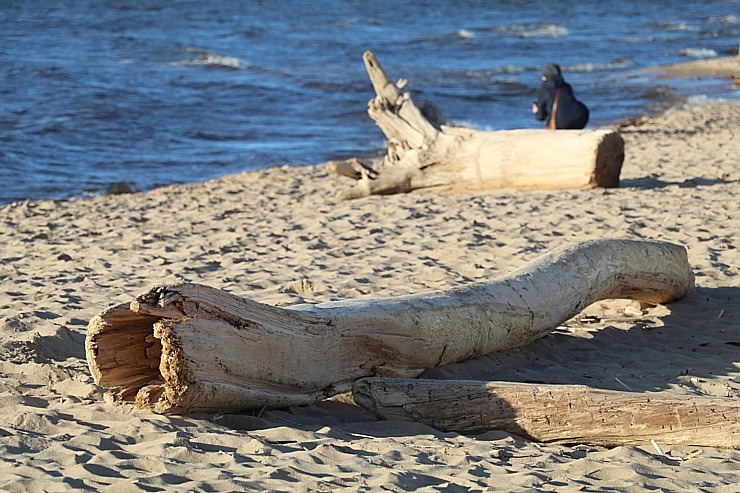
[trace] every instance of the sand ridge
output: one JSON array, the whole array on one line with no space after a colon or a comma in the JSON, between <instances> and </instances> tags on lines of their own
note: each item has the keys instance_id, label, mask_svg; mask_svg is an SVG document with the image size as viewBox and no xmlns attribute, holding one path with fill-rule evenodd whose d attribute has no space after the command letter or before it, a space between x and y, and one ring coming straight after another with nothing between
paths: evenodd
<instances>
[{"instance_id":1,"label":"sand ridge","mask_svg":"<svg viewBox=\"0 0 740 493\"><path fill-rule=\"evenodd\" d=\"M666 446L662 456L651 446L614 448L544 445L496 431L474 436L443 433L421 424L379 421L349 403L336 401L263 413L166 417L108 406L90 376L84 357L85 329L89 319L110 304L123 302L157 284L185 281L207 284L255 300L276 305L407 294L489 280L567 242L608 236L667 240L687 246L698 289L680 302L648 308L636 316L622 299L597 303L544 339L520 349L425 372L430 378L468 378L582 384L619 390L678 392L740 398L740 218L740 103L726 103L670 112L645 124L620 129L627 145L621 189L551 192L500 191L454 196L420 192L342 202L333 197L352 184L319 166L275 168L225 177L201 184L167 187L147 193L62 201L23 202L0 208L0 369L0 489L7 491L115 490L120 491L325 491L343 488L352 491L643 491L649 488L670 491L735 491L740 480L739 451Z\"/></svg>"}]
</instances>

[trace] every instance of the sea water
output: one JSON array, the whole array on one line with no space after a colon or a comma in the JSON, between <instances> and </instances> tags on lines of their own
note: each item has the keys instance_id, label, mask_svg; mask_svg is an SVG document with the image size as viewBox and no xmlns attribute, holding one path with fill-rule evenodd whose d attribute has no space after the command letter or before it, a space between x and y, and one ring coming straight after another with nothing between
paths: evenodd
<instances>
[{"instance_id":1,"label":"sea water","mask_svg":"<svg viewBox=\"0 0 740 493\"><path fill-rule=\"evenodd\" d=\"M636 71L643 67L736 54L740 40L740 1L623 0L618 2L567 0L555 2L531 0L370 1L362 0L198 1L0 0L0 200L0 204L27 199L80 197L119 189L144 191L166 184L200 181L232 173L280 165L302 165L381 152L385 138L366 114L367 102L374 94L362 61L362 52L372 50L392 79L407 78L414 99L434 102L450 122L485 130L541 127L530 112L543 63L558 62L579 98L591 108L591 129L694 101L740 99L731 81L714 80L702 85L663 80Z\"/></svg>"}]
</instances>

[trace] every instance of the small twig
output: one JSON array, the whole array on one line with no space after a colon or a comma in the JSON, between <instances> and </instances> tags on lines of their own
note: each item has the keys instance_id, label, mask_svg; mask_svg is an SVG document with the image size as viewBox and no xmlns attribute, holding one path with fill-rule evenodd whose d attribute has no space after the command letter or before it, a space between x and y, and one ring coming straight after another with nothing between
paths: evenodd
<instances>
[{"instance_id":1,"label":"small twig","mask_svg":"<svg viewBox=\"0 0 740 493\"><path fill-rule=\"evenodd\" d=\"M663 455L665 455L661 448L658 444L654 439L651 439L650 442L658 454Z\"/></svg>"},{"instance_id":2,"label":"small twig","mask_svg":"<svg viewBox=\"0 0 740 493\"><path fill-rule=\"evenodd\" d=\"M260 419L263 413L266 410L267 404L266 402L259 411L256 417Z\"/></svg>"},{"instance_id":3,"label":"small twig","mask_svg":"<svg viewBox=\"0 0 740 493\"><path fill-rule=\"evenodd\" d=\"M684 461L689 460L698 456L702 454L703 451L699 449L694 451L689 454L683 459Z\"/></svg>"},{"instance_id":4,"label":"small twig","mask_svg":"<svg viewBox=\"0 0 740 493\"><path fill-rule=\"evenodd\" d=\"M629 391L633 391L633 389L632 389L623 382L617 377L614 377L615 380L623 386Z\"/></svg>"}]
</instances>

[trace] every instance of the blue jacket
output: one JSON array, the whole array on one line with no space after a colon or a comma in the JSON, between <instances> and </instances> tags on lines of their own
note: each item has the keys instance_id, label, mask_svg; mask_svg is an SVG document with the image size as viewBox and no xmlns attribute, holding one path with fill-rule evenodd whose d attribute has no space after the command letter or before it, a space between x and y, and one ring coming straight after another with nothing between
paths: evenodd
<instances>
[{"instance_id":1,"label":"blue jacket","mask_svg":"<svg viewBox=\"0 0 740 493\"><path fill-rule=\"evenodd\" d=\"M556 115L556 125L558 129L581 129L585 127L589 118L589 111L587 107L575 98L572 88L561 76L555 76L552 78L547 78L540 87L537 93L537 112L535 116L540 121L544 120L549 123L556 91L559 87L560 93Z\"/></svg>"}]
</instances>

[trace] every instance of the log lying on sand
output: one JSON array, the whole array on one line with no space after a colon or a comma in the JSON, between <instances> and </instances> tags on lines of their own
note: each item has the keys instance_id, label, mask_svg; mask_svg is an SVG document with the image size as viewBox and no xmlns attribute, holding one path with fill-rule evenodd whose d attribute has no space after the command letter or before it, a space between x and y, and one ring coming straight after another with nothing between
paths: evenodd
<instances>
[{"instance_id":1,"label":"log lying on sand","mask_svg":"<svg viewBox=\"0 0 740 493\"><path fill-rule=\"evenodd\" d=\"M614 130L528 130L484 131L446 125L430 103L419 108L408 92L402 92L405 81L393 84L372 53L368 51L362 57L377 96L369 102L368 113L386 136L388 151L382 162L348 163L330 163L329 170L357 179L356 187L338 194L343 200L376 194L391 194L425 188L435 188L447 192L464 192L507 187L526 189L577 189L599 187L617 187L624 156L624 140Z\"/></svg>"},{"instance_id":2,"label":"log lying on sand","mask_svg":"<svg viewBox=\"0 0 740 493\"><path fill-rule=\"evenodd\" d=\"M642 393L601 390L579 385L558 385L449 380L425 380L366 378L353 383L353 395L357 403L384 419L421 422L444 431L477 433L495 429L507 431L539 442L582 443L605 446L642 445L654 439L665 445L685 445L740 448L740 399L661 393Z\"/></svg>"},{"instance_id":3,"label":"log lying on sand","mask_svg":"<svg viewBox=\"0 0 740 493\"><path fill-rule=\"evenodd\" d=\"M108 388L107 399L115 403L134 403L139 407L161 413L208 412L306 404L348 390L352 381L367 376L413 377L429 368L523 345L543 336L596 300L608 298L627 298L655 303L670 302L693 290L693 277L684 248L670 243L611 239L584 242L560 248L495 281L450 290L397 297L347 301L279 308L265 305L204 286L184 284L157 287L132 301L107 310L90 320L86 342L87 359L96 383Z\"/></svg>"}]
</instances>

